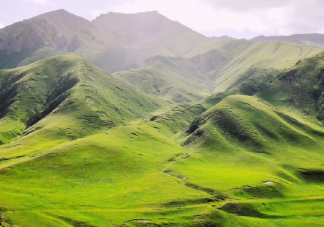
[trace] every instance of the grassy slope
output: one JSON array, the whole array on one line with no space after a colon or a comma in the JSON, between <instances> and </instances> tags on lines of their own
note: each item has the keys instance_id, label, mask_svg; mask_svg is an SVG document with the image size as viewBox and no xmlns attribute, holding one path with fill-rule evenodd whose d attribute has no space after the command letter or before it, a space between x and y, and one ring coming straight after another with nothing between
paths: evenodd
<instances>
[{"instance_id":1,"label":"grassy slope","mask_svg":"<svg viewBox=\"0 0 324 227\"><path fill-rule=\"evenodd\" d=\"M300 110L306 113L310 116L317 116L317 118L323 120L323 96L322 94L324 86L323 77L324 53L320 53L313 57L304 59L300 61L292 68L281 73L273 83L271 87L260 94L260 97L268 101L281 108L289 107Z\"/></svg>"},{"instance_id":2,"label":"grassy slope","mask_svg":"<svg viewBox=\"0 0 324 227\"><path fill-rule=\"evenodd\" d=\"M269 89L255 97L234 95L237 91L230 91L210 97L198 104L183 104L148 120L138 121L126 126L118 126L107 131L113 124L105 124L111 120L117 124L144 116L157 107L148 97L137 92L126 84L103 72L78 57L69 56L45 60L41 67L20 68L20 71L6 70L0 72L0 85L14 81L15 76L22 75L18 91L25 87L34 88L32 93L21 93L20 105L11 107L14 121L2 120L8 125L19 122L14 128L24 127L26 119L30 119L30 105L38 113L45 113L49 94L38 101L32 94L46 94L46 85L51 88L52 79L72 72L78 82L69 91L65 100L50 114L26 131L27 135L7 145L0 146L0 214L0 223L4 225L31 226L119 226L124 224L128 226L323 226L324 198L323 141L324 131L321 123L313 118L320 101L314 101L313 93L321 101L321 83L322 54L312 58L303 60L290 70L282 73ZM307 116L293 108L287 111L287 104L309 111ZM232 51L247 47L228 44ZM47 78L51 83L43 81L45 73L56 76ZM114 106L126 111L119 115ZM53 70L61 64L61 71ZM40 103L37 108L29 103ZM187 83L176 81L181 86ZM287 96L281 96L284 89ZM269 101L274 107L261 99Z\"/></svg>"},{"instance_id":3,"label":"grassy slope","mask_svg":"<svg viewBox=\"0 0 324 227\"><path fill-rule=\"evenodd\" d=\"M231 213L235 213L241 216L250 216L254 217L246 220L245 225L250 226L278 226L312 226L316 224L320 225L324 221L322 217L315 218L322 212L323 188L323 140L324 132L322 127L307 121L293 114L289 114L253 97L241 96L230 96L214 107L205 112L201 117L194 121L184 134L184 143L187 147L186 159L179 158L174 166L170 170L174 175L178 175L185 179L187 183L193 187L202 188L216 198L226 199L215 206ZM263 183L268 181L274 182L267 185ZM265 218L266 222L262 222L260 218ZM298 206L299 211L293 210ZM318 209L309 209L313 206Z\"/></svg>"},{"instance_id":4,"label":"grassy slope","mask_svg":"<svg viewBox=\"0 0 324 227\"><path fill-rule=\"evenodd\" d=\"M23 134L23 136L2 147L1 158L5 160L4 165L9 165L14 157L18 157L23 161L27 158L31 158L36 154L42 155L43 153L51 150L53 145L83 137L87 135L98 133L120 124L124 124L132 120L151 115L149 113L160 107L158 101L154 101L148 97L138 92L125 83L104 72L81 58L77 56L61 56L44 60L22 68L1 71L2 84L1 97L3 101L1 107L2 118L0 122L1 126L1 139L3 143L8 143L14 138Z\"/></svg>"},{"instance_id":5,"label":"grassy slope","mask_svg":"<svg viewBox=\"0 0 324 227\"><path fill-rule=\"evenodd\" d=\"M98 134L63 144L44 156L0 170L0 200L5 214L4 221L21 226L45 226L86 226L112 226L126 224L130 226L145 226L150 223L162 226L261 226L313 226L322 224L323 200L322 156L324 132L321 127L294 115L282 111L254 97L242 96L229 96L205 112L205 108L200 105L184 104L148 121L139 122L114 128L104 134ZM273 181L268 185L261 182ZM183 134L178 138L179 133L184 130Z\"/></svg>"},{"instance_id":6,"label":"grassy slope","mask_svg":"<svg viewBox=\"0 0 324 227\"><path fill-rule=\"evenodd\" d=\"M156 56L145 61L140 68L122 72L115 73L114 76L125 81L134 86L141 89L145 93L156 97L160 97L166 100L174 103L178 103L198 100L205 96L211 89L210 82L206 74L196 65L187 59L170 57Z\"/></svg>"},{"instance_id":7,"label":"grassy slope","mask_svg":"<svg viewBox=\"0 0 324 227\"><path fill-rule=\"evenodd\" d=\"M228 60L223 63L218 70L213 73L215 80L214 87L214 92L221 92L234 86L238 86L237 82L241 80L246 79L251 76L250 70L254 68L259 69L268 69L272 68L280 71L291 67L300 60L314 55L320 52L320 49L316 49L306 46L289 43L273 41L257 42L242 40L222 40L220 41L214 41L208 42L194 49L185 55L184 56L188 58L192 58L198 55L210 54L208 52L217 50L219 54L225 56Z\"/></svg>"},{"instance_id":8,"label":"grassy slope","mask_svg":"<svg viewBox=\"0 0 324 227\"><path fill-rule=\"evenodd\" d=\"M187 101L196 101L209 91L219 92L235 88L239 88L240 92L244 94L252 95L266 88L276 77L281 71L291 67L299 60L317 53L321 51L310 47L293 44L273 41L259 42L255 42L243 40L223 40L208 42L193 50L185 55L186 58L177 58L157 56L147 60L136 69L117 73L115 75L122 79L139 88L146 93L161 96L170 101L176 102Z\"/></svg>"}]
</instances>

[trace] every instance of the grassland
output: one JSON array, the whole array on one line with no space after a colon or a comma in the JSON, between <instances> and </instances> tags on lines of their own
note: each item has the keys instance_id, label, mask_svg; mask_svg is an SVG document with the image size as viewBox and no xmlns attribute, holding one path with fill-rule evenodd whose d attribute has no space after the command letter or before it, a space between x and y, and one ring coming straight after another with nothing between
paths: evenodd
<instances>
[{"instance_id":1,"label":"grassland","mask_svg":"<svg viewBox=\"0 0 324 227\"><path fill-rule=\"evenodd\" d=\"M58 145L46 152L17 163L1 161L0 184L0 194L2 221L5 226L152 226L321 226L323 222L323 157L322 153L324 132L320 126L295 115L283 111L255 97L232 95L224 99L213 107L208 109L205 104L184 104L147 120L137 121L125 126L117 126L103 133L95 134ZM1 147L1 155L6 150Z\"/></svg>"},{"instance_id":2,"label":"grassland","mask_svg":"<svg viewBox=\"0 0 324 227\"><path fill-rule=\"evenodd\" d=\"M169 20L156 12L124 15L114 13L101 16L92 23L63 10L59 10L9 26L0 31L0 39L9 41L0 47L0 68L19 68L0 70L0 227L45 227L170 226L201 227L224 226L272 227L277 226L324 226L324 92L324 54L312 44L304 45L275 41L256 42L244 40L211 40L174 21ZM114 71L131 67L135 68L110 75L102 70ZM55 56L68 53L74 53L83 56L101 68L75 55Z\"/></svg>"},{"instance_id":3,"label":"grassland","mask_svg":"<svg viewBox=\"0 0 324 227\"><path fill-rule=\"evenodd\" d=\"M205 62L213 56L217 56L218 61L210 61L210 64L216 64L212 62L220 62L222 63L213 69L209 73L214 79L214 87L213 92L222 92L237 86L239 81L243 81L254 75L250 72L256 69L262 70L267 69L272 69L281 71L293 67L299 60L313 56L321 52L322 50L303 45L285 42L275 41L256 42L245 40L214 40L203 44L184 55L184 57L191 59L197 58L199 56L208 54L212 56L204 60Z\"/></svg>"},{"instance_id":4,"label":"grassland","mask_svg":"<svg viewBox=\"0 0 324 227\"><path fill-rule=\"evenodd\" d=\"M161 98L171 103L195 102L207 96L212 89L212 82L200 67L189 60L188 59L162 56L156 56L149 59L142 63L140 68L119 72L113 74L116 78L120 79L135 87L140 89L144 93L157 98Z\"/></svg>"},{"instance_id":5,"label":"grassland","mask_svg":"<svg viewBox=\"0 0 324 227\"><path fill-rule=\"evenodd\" d=\"M205 64L207 59L216 57L225 60L219 66L229 59L221 50L204 55L197 55L191 59L163 57L147 59L147 73L143 73L143 68L113 75L108 74L78 56L62 56L50 58L20 68L0 71L0 141L0 226L12 227L47 226L105 227L112 226L324 226L324 155L324 129L321 121L323 55L319 53L314 57L300 61L290 69L280 73L281 68L256 67L234 82L227 91L203 98L210 90L210 84L201 82L213 79L213 67ZM167 89L170 85L188 99L175 99L180 95ZM149 83L142 86L141 81ZM206 73L209 67L211 74Z\"/></svg>"}]
</instances>

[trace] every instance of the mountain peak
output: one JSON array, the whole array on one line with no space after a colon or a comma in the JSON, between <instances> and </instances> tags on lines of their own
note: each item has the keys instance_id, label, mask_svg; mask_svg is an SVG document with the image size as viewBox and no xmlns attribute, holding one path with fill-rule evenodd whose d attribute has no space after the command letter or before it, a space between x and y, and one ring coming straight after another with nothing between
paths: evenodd
<instances>
[{"instance_id":1,"label":"mountain peak","mask_svg":"<svg viewBox=\"0 0 324 227\"><path fill-rule=\"evenodd\" d=\"M129 33L130 32L145 32L145 34L156 34L165 31L171 32L173 34L180 34L180 33L192 31L191 29L177 22L173 21L158 13L158 11L152 11L148 12L144 12L128 14L110 12L106 14L102 14L91 22L99 29L105 29L110 31L125 32ZM118 23L115 22L118 21Z\"/></svg>"}]
</instances>

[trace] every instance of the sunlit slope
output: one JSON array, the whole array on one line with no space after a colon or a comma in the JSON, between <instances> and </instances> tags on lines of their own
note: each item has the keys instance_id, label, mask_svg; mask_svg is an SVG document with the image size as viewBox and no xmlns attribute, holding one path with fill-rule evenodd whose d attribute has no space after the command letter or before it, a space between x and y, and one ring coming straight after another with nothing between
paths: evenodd
<instances>
[{"instance_id":1,"label":"sunlit slope","mask_svg":"<svg viewBox=\"0 0 324 227\"><path fill-rule=\"evenodd\" d=\"M218 50L217 54L221 53L229 59L224 63L212 74L215 79L214 86L214 92L220 92L233 87L237 87L240 83L253 75L253 69L261 70L266 69L282 70L287 69L295 65L298 61L307 57L310 57L322 51L308 46L307 46L277 41L272 41L256 42L244 40L222 40L220 41L212 41L204 44L186 54L185 57L190 58L200 55L210 54L210 51Z\"/></svg>"},{"instance_id":2,"label":"sunlit slope","mask_svg":"<svg viewBox=\"0 0 324 227\"><path fill-rule=\"evenodd\" d=\"M264 218L264 226L310 226L322 223L323 217L318 215L323 209L323 169L324 131L322 127L308 122L294 114L285 112L254 97L242 96L231 96L226 98L214 107L205 112L190 125L183 135L183 143L187 150L187 155L177 159L175 164L168 171L175 176L181 176L192 188L199 188L222 200L217 206L229 214L252 217L241 223L250 226L258 226ZM308 209L312 206L317 206L319 209ZM292 210L298 207L298 211Z\"/></svg>"},{"instance_id":3,"label":"sunlit slope","mask_svg":"<svg viewBox=\"0 0 324 227\"><path fill-rule=\"evenodd\" d=\"M268 89L260 94L261 97L278 106L284 108L288 106L298 109L311 116L316 116L318 119L323 120L324 113L323 112L323 102L324 80L323 76L324 58L324 54L323 52L313 57L304 59L300 61L292 68L281 73Z\"/></svg>"},{"instance_id":4,"label":"sunlit slope","mask_svg":"<svg viewBox=\"0 0 324 227\"><path fill-rule=\"evenodd\" d=\"M145 61L139 68L126 71L115 73L114 76L138 88L143 92L147 94L162 98L173 103L196 101L203 98L212 88L210 79L208 77L201 68L189 60L182 58L167 57L161 56L156 56Z\"/></svg>"},{"instance_id":5,"label":"sunlit slope","mask_svg":"<svg viewBox=\"0 0 324 227\"><path fill-rule=\"evenodd\" d=\"M164 172L173 157L185 154L184 148L174 142L174 136L167 127L152 121L144 124L135 124L128 126L119 126L104 134L99 134L65 144L64 147L44 156L4 169L0 170L0 187L1 213L5 213L3 222L21 226L78 226L76 222L81 226L118 226L128 222L137 224L137 219L151 219L156 221L168 223L190 224L196 220L193 214L208 213L212 210L206 205L195 207L196 200L199 203L209 201L210 197L207 193L187 187L179 179L175 178ZM179 200L190 206L181 210L174 206L171 202ZM164 216L163 220L158 220Z\"/></svg>"},{"instance_id":6,"label":"sunlit slope","mask_svg":"<svg viewBox=\"0 0 324 227\"><path fill-rule=\"evenodd\" d=\"M293 113L287 113L254 97L233 95L226 98L207 111L199 104L184 104L160 115L155 116L148 121L114 128L104 134L98 134L62 144L53 152L20 164L0 170L0 199L2 203L3 222L21 226L121 226L176 226L321 226L323 222L323 182L322 155L324 131L322 127L304 120Z\"/></svg>"},{"instance_id":7,"label":"sunlit slope","mask_svg":"<svg viewBox=\"0 0 324 227\"><path fill-rule=\"evenodd\" d=\"M72 140L102 131L138 118L149 116L150 112L160 107L158 100L154 101L148 97L138 92L125 83L104 72L90 63L77 56L61 56L43 60L28 66L12 70L1 71L1 122L1 143L7 143L16 137L21 136L11 143L2 147L1 158L6 158L32 153L43 147L47 147L60 141ZM22 145L16 149L17 144Z\"/></svg>"}]
</instances>

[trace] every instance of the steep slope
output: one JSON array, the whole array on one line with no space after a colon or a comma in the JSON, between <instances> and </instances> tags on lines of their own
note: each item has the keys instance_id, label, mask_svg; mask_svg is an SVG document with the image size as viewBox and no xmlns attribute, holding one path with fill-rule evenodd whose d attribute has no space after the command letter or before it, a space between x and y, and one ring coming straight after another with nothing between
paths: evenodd
<instances>
[{"instance_id":1,"label":"steep slope","mask_svg":"<svg viewBox=\"0 0 324 227\"><path fill-rule=\"evenodd\" d=\"M119 50L119 61L117 62L114 71L119 71L135 63L140 63L146 58L158 55L177 57L181 56L189 51L205 42L210 40L206 37L177 22L170 20L154 10L153 12L149 12L133 14L110 13L100 15L99 17L92 21L96 28L102 32L102 37L106 37L112 34L114 34L122 45L125 50ZM107 66L107 62L103 62L98 65L105 70ZM101 56L102 59L110 55L109 50Z\"/></svg>"},{"instance_id":2,"label":"steep slope","mask_svg":"<svg viewBox=\"0 0 324 227\"><path fill-rule=\"evenodd\" d=\"M40 61L30 65L12 70L6 70L0 71L0 108L1 118L0 122L1 128L0 138L2 143L6 143L18 136L24 134L20 139L6 146L8 156L17 156L17 153L10 152L17 144L26 145L20 151L24 153L33 152L37 146L48 146L59 141L73 140L91 134L106 130L119 124L124 124L128 121L147 116L152 111L161 106L155 101L138 92L125 83L111 76L78 56L59 56Z\"/></svg>"},{"instance_id":3,"label":"steep slope","mask_svg":"<svg viewBox=\"0 0 324 227\"><path fill-rule=\"evenodd\" d=\"M103 44L97 31L90 22L80 17L78 17L64 10L59 10L47 13L46 13L30 19L22 21L6 27L0 30L0 68L12 68L24 65L40 60L44 58L75 51L80 48L90 48L94 49L102 48Z\"/></svg>"},{"instance_id":4,"label":"steep slope","mask_svg":"<svg viewBox=\"0 0 324 227\"><path fill-rule=\"evenodd\" d=\"M322 52L315 56L301 60L293 67L281 73L268 89L260 94L261 97L274 104L281 107L290 106L303 111L305 113L312 116L317 116L318 119L323 120L324 118L323 100L324 84L324 53Z\"/></svg>"},{"instance_id":5,"label":"steep slope","mask_svg":"<svg viewBox=\"0 0 324 227\"><path fill-rule=\"evenodd\" d=\"M197 101L206 95L213 88L210 86L211 82L209 78L199 66L188 59L171 57L157 56L146 60L146 61L141 64L139 68L112 74L116 77L119 78L140 89L147 94L160 97L170 102L175 103Z\"/></svg>"},{"instance_id":6,"label":"steep slope","mask_svg":"<svg viewBox=\"0 0 324 227\"><path fill-rule=\"evenodd\" d=\"M295 34L287 36L268 36L270 37L263 36L259 36L252 39L250 40L255 41L266 41L273 40L280 41L289 42L306 45L312 46L312 47L324 49L324 34L315 33L313 34Z\"/></svg>"},{"instance_id":7,"label":"steep slope","mask_svg":"<svg viewBox=\"0 0 324 227\"><path fill-rule=\"evenodd\" d=\"M209 40L208 38L175 21L169 19L160 14L157 11L149 12L133 14L109 13L105 15L103 14L91 22L99 29L103 30L105 35L111 32L115 33L128 48L141 49L145 54L145 50L151 56L162 54L161 51L172 56L181 56L193 48ZM160 46L163 49L155 49Z\"/></svg>"},{"instance_id":8,"label":"steep slope","mask_svg":"<svg viewBox=\"0 0 324 227\"><path fill-rule=\"evenodd\" d=\"M250 78L255 80L262 75L266 75L270 81L282 70L292 67L300 60L314 55L322 51L308 46L304 46L295 44L276 41L255 42L244 40L222 40L220 41L212 41L204 44L186 54L185 57L190 58L197 56L210 56L204 60L207 62L214 56L218 56L218 58L223 59L219 65L215 64L214 61L210 61L209 65L213 66L213 64L218 67L212 67L209 68L211 76L215 79L213 92L221 92L232 88L239 87L245 81Z\"/></svg>"}]
</instances>

